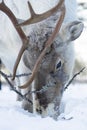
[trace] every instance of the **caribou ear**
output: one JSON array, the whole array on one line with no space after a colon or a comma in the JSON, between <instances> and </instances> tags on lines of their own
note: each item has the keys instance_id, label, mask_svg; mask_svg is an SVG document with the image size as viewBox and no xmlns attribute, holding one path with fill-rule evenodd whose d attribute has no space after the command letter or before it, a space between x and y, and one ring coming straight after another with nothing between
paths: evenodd
<instances>
[{"instance_id":1,"label":"caribou ear","mask_svg":"<svg viewBox=\"0 0 87 130\"><path fill-rule=\"evenodd\" d=\"M84 25L83 24L83 23L79 21L75 21L71 23L70 23L67 28L68 28L69 33L70 35L68 36L70 36L68 40L72 41L78 38L81 34L83 30Z\"/></svg>"}]
</instances>

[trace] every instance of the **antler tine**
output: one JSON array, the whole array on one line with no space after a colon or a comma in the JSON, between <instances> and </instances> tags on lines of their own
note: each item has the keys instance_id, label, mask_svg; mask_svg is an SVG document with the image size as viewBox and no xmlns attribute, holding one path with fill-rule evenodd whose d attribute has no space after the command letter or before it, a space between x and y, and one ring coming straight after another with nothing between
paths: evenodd
<instances>
[{"instance_id":1,"label":"antler tine","mask_svg":"<svg viewBox=\"0 0 87 130\"><path fill-rule=\"evenodd\" d=\"M65 10L66 12L65 7L65 5L64 5L61 10L62 12L58 21L54 30L52 34L46 43L45 47L39 57L35 65L31 76L27 83L19 87L22 89L26 88L31 84L34 79L39 67L40 67L40 62L41 64L42 59L44 56L49 46L52 46L50 45L54 42L53 41L58 33L60 29L63 22L65 15Z\"/></svg>"},{"instance_id":2,"label":"antler tine","mask_svg":"<svg viewBox=\"0 0 87 130\"><path fill-rule=\"evenodd\" d=\"M21 57L23 53L27 47L27 45L29 41L28 37L27 37L20 26L19 27L15 26L19 23L18 22L15 16L9 8L5 5L4 0L2 0L2 2L0 4L0 10L2 11L9 17L13 24L20 37L23 44L17 58L16 62L14 66L13 73L13 80L14 80L16 73L17 68L20 61Z\"/></svg>"},{"instance_id":3,"label":"antler tine","mask_svg":"<svg viewBox=\"0 0 87 130\"><path fill-rule=\"evenodd\" d=\"M58 11L59 8L60 10L60 6L64 3L64 0L60 0L60 2L53 8L46 12L42 14L36 14L32 7L31 3L28 1L28 6L31 14L31 18L30 18L27 20L23 22L18 24L17 26L22 26L36 23L41 21L49 17Z\"/></svg>"},{"instance_id":4,"label":"antler tine","mask_svg":"<svg viewBox=\"0 0 87 130\"><path fill-rule=\"evenodd\" d=\"M26 44L23 44L20 50L15 63L13 70L13 76L12 80L16 79L15 78L17 69L22 56L24 52L27 48L27 46L29 42L29 40L26 40L28 41L24 43Z\"/></svg>"},{"instance_id":5,"label":"antler tine","mask_svg":"<svg viewBox=\"0 0 87 130\"><path fill-rule=\"evenodd\" d=\"M36 15L34 11L30 2L28 0L28 7L32 18L33 17Z\"/></svg>"}]
</instances>

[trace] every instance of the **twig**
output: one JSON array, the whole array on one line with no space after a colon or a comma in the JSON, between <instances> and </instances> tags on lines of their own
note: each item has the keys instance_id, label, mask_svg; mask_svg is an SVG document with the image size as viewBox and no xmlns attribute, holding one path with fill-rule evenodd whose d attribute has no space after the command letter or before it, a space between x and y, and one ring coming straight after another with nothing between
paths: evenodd
<instances>
[{"instance_id":1,"label":"twig","mask_svg":"<svg viewBox=\"0 0 87 130\"><path fill-rule=\"evenodd\" d=\"M1 71L0 72L0 73L5 79L8 83L13 91L14 91L24 99L28 101L29 103L33 104L31 100L30 100L26 97L28 94L39 93L45 92L49 87L53 87L49 85L49 84L42 87L43 88L39 90L29 91L25 94L23 95L18 91L16 89L13 85L9 80L8 78L13 76L8 76L4 73ZM64 89L65 91L68 87L77 76L84 71L85 67L83 68L79 71L79 72L75 74L65 87ZM16 77L24 76L28 76L30 74L23 74L19 75L16 75Z\"/></svg>"},{"instance_id":2,"label":"twig","mask_svg":"<svg viewBox=\"0 0 87 130\"><path fill-rule=\"evenodd\" d=\"M0 72L0 73L5 79L10 86L13 91L18 94L21 98L26 100L32 105L33 105L32 101L28 99L25 95L23 95L18 91L16 89L13 85L9 80L6 74L1 71Z\"/></svg>"},{"instance_id":3,"label":"twig","mask_svg":"<svg viewBox=\"0 0 87 130\"><path fill-rule=\"evenodd\" d=\"M34 94L38 93L42 93L46 91L49 87L53 87L54 86L50 86L49 84L44 86L43 85L42 89L39 90L29 91L23 96L28 96L26 95L31 94L36 93ZM79 72L75 74L65 87L64 90L65 91L72 82L78 75L84 71L85 68L86 67L82 68Z\"/></svg>"},{"instance_id":4,"label":"twig","mask_svg":"<svg viewBox=\"0 0 87 130\"><path fill-rule=\"evenodd\" d=\"M23 74L19 74L15 76L17 78L27 76L31 75L33 73L25 73ZM14 76L10 75L5 74L7 78L12 78Z\"/></svg>"},{"instance_id":5,"label":"twig","mask_svg":"<svg viewBox=\"0 0 87 130\"><path fill-rule=\"evenodd\" d=\"M65 118L67 117L62 117L63 120L72 120L73 118L74 117Z\"/></svg>"},{"instance_id":6,"label":"twig","mask_svg":"<svg viewBox=\"0 0 87 130\"><path fill-rule=\"evenodd\" d=\"M71 84L74 79L84 71L85 67L83 68L77 73L73 76L65 87L64 90L66 90L70 84Z\"/></svg>"},{"instance_id":7,"label":"twig","mask_svg":"<svg viewBox=\"0 0 87 130\"><path fill-rule=\"evenodd\" d=\"M49 84L44 86L43 85L42 89L39 90L29 91L24 95L26 96L27 94L40 93L45 92L49 87L53 87L54 86L50 86ZM64 89L65 91L68 87L77 76L84 71L85 67L83 68L79 71L79 72L75 74L65 87Z\"/></svg>"},{"instance_id":8,"label":"twig","mask_svg":"<svg viewBox=\"0 0 87 130\"><path fill-rule=\"evenodd\" d=\"M36 93L34 94L38 93L42 93L46 91L49 87L54 87L52 86L46 85L42 87L43 88L39 90L29 91L23 96L28 96L26 95L31 94Z\"/></svg>"}]
</instances>

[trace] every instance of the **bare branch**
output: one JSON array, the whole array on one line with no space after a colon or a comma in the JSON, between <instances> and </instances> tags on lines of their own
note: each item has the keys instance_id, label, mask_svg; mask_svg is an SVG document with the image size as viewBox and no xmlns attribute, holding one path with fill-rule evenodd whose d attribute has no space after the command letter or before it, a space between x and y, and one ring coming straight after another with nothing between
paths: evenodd
<instances>
[{"instance_id":1,"label":"bare branch","mask_svg":"<svg viewBox=\"0 0 87 130\"><path fill-rule=\"evenodd\" d=\"M16 93L23 99L27 100L31 105L33 105L32 101L29 99L24 95L23 95L18 91L16 89L7 77L7 75L1 71L0 72L0 73L5 79L9 85L10 85L11 89L12 90Z\"/></svg>"},{"instance_id":2,"label":"bare branch","mask_svg":"<svg viewBox=\"0 0 87 130\"><path fill-rule=\"evenodd\" d=\"M53 42L53 41L58 33L60 29L65 16L65 6L62 7L62 12L58 21L54 30L52 34L48 40L45 45L45 47L37 60L32 72L32 74L30 78L27 83L22 86L18 86L23 89L28 87L32 82L33 81L36 74L38 70L43 57L44 57L45 54L48 48L49 47L50 47Z\"/></svg>"},{"instance_id":3,"label":"bare branch","mask_svg":"<svg viewBox=\"0 0 87 130\"><path fill-rule=\"evenodd\" d=\"M49 85L49 84L42 87L43 88L39 90L29 91L25 94L23 95L18 91L16 89L13 85L8 78L12 76L7 76L6 74L1 71L0 72L0 73L5 79L9 85L10 85L11 89L12 90L20 96L21 98L26 100L30 103L32 104L30 105L33 105L32 101L27 98L28 93L29 94L38 93L42 93L46 91L49 87L54 87ZM85 67L83 68L79 71L79 72L75 74L69 82L64 89L64 91L65 91L75 78L84 71ZM28 76L25 74L20 74L22 75L17 75L18 77L23 76Z\"/></svg>"},{"instance_id":4,"label":"bare branch","mask_svg":"<svg viewBox=\"0 0 87 130\"><path fill-rule=\"evenodd\" d=\"M76 77L82 73L85 69L85 67L83 68L77 73L73 76L65 87L64 89L65 91L68 87Z\"/></svg>"},{"instance_id":5,"label":"bare branch","mask_svg":"<svg viewBox=\"0 0 87 130\"><path fill-rule=\"evenodd\" d=\"M33 73L24 73L22 74L16 74L15 77L18 78L19 78L31 75ZM10 75L5 74L7 78L12 78L14 76Z\"/></svg>"},{"instance_id":6,"label":"bare branch","mask_svg":"<svg viewBox=\"0 0 87 130\"><path fill-rule=\"evenodd\" d=\"M50 88L56 87L56 85L52 84L53 85L49 84L44 85L46 86L42 86L42 88L38 90L36 90L30 91L30 90L24 95L27 96L29 94L33 94L33 93L37 94L40 93L40 94L45 92Z\"/></svg>"},{"instance_id":7,"label":"bare branch","mask_svg":"<svg viewBox=\"0 0 87 130\"><path fill-rule=\"evenodd\" d=\"M59 10L57 9L61 9L60 8L64 2L64 0L60 0L56 6L48 11L42 14L36 14L32 7L31 3L28 1L28 6L31 14L31 18L30 18L24 22L18 24L18 26L22 26L36 23L48 18L49 17L51 16Z\"/></svg>"},{"instance_id":8,"label":"bare branch","mask_svg":"<svg viewBox=\"0 0 87 130\"><path fill-rule=\"evenodd\" d=\"M42 93L46 91L48 91L46 90L50 87L57 87L55 86L52 85L52 86L48 84L48 85L43 86L40 90L29 91L24 95L27 96L29 94L38 93ZM79 75L84 71L85 67L83 68L77 73L76 73L68 83L64 89L64 91L65 91L75 78Z\"/></svg>"}]
</instances>

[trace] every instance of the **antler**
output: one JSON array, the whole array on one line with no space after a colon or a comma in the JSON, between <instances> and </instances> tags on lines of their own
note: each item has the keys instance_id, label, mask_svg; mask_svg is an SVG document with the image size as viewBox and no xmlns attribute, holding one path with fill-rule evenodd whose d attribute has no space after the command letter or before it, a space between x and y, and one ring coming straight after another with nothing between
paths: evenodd
<instances>
[{"instance_id":1,"label":"antler","mask_svg":"<svg viewBox=\"0 0 87 130\"><path fill-rule=\"evenodd\" d=\"M25 23L19 24L15 16L9 8L5 5L4 0L2 0L2 2L0 4L0 10L2 11L9 17L13 24L21 39L23 44L20 50L14 66L13 73L13 79L14 81L17 69L18 66L23 53L24 53L25 49L28 47L29 39L25 34L20 26L16 26L18 25L22 25L22 24L25 25L26 25L26 22L28 21L28 24L32 24L38 22L39 22L47 18L53 14L53 13L58 11L59 7L61 6L64 1L65 0L61 0L57 5L58 6L56 6L50 10L40 15L36 14L35 13L30 3L31 2L28 2L29 10L30 8L31 18L28 20L24 22Z\"/></svg>"},{"instance_id":2,"label":"antler","mask_svg":"<svg viewBox=\"0 0 87 130\"><path fill-rule=\"evenodd\" d=\"M20 26L17 27L16 24L17 26L18 22L15 16L9 8L5 5L4 0L0 3L0 10L2 11L9 17L13 24L20 37L23 44L17 58L16 62L14 66L13 75L13 80L15 77L16 71L19 63L22 55L25 50L26 49L29 42L29 40L27 36L25 34Z\"/></svg>"},{"instance_id":3,"label":"antler","mask_svg":"<svg viewBox=\"0 0 87 130\"><path fill-rule=\"evenodd\" d=\"M29 1L28 4L28 5L30 12L31 16L32 17L27 20L23 22L18 24L20 26L22 26L36 23L41 21L49 17L58 11L58 10L64 1L65 0L60 0L58 4L53 8L46 12L42 14L36 14L31 5Z\"/></svg>"},{"instance_id":4,"label":"antler","mask_svg":"<svg viewBox=\"0 0 87 130\"><path fill-rule=\"evenodd\" d=\"M42 60L42 59L44 56L48 48L49 47L50 47L53 42L53 41L58 33L61 27L62 23L64 19L66 9L65 11L65 5L63 5L63 7L61 9L62 12L59 19L53 32L47 41L45 45L45 47L39 57L36 63L32 72L32 74L30 78L27 83L19 87L22 89L26 88L31 84L34 79L37 72L40 66L40 64Z\"/></svg>"}]
</instances>

